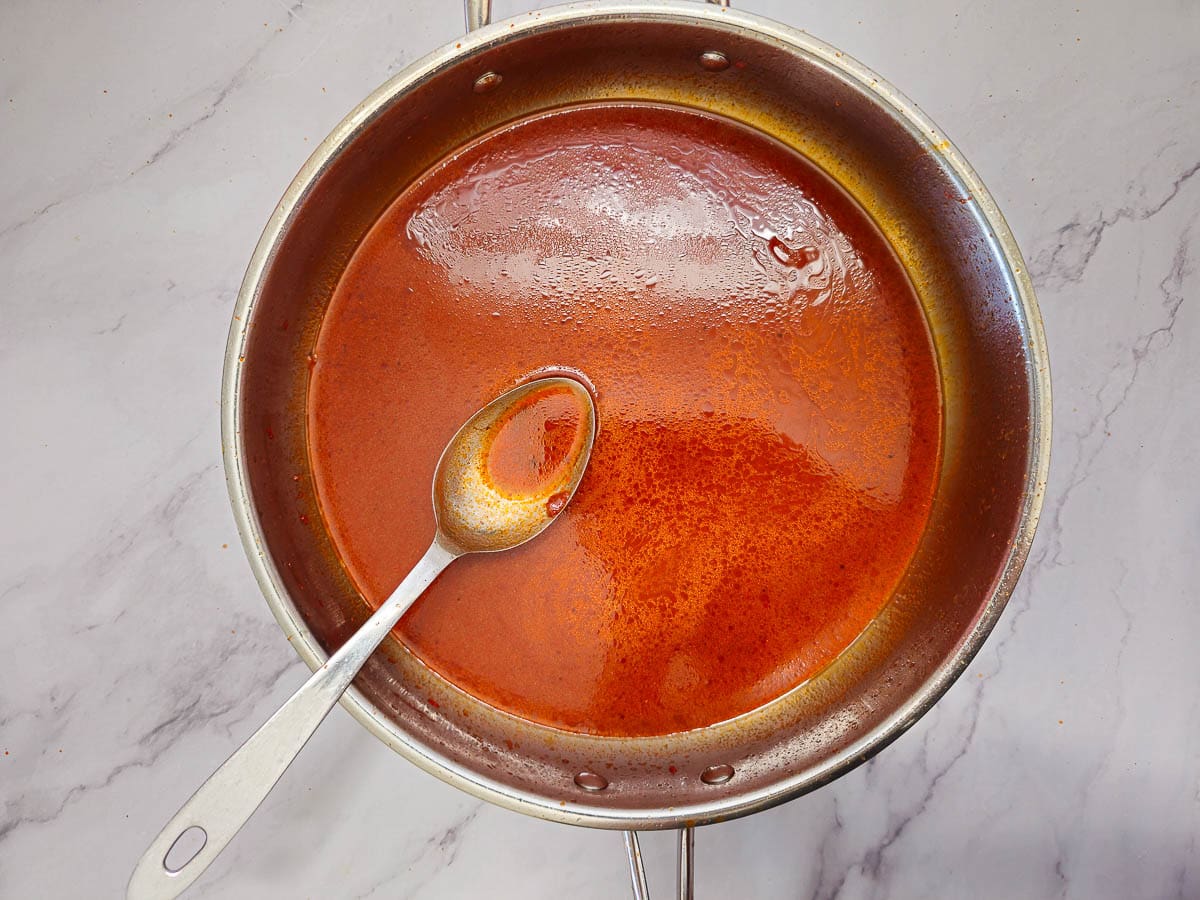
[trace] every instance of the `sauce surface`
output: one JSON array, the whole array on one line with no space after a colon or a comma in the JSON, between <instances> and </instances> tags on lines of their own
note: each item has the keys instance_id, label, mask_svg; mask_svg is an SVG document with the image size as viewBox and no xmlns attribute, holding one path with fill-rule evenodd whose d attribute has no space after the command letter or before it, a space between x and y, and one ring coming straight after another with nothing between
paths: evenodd
<instances>
[{"instance_id":1,"label":"sauce surface","mask_svg":"<svg viewBox=\"0 0 1200 900\"><path fill-rule=\"evenodd\" d=\"M434 167L400 196L365 237L335 290L319 336L309 395L310 454L326 523L350 576L373 605L382 601L424 552L434 533L429 484L441 449L469 415L507 389L550 370L578 371L594 386L599 426L590 464L575 497L543 535L511 552L463 557L434 583L397 628L400 639L437 673L493 706L553 727L609 735L659 735L711 724L754 709L814 675L850 644L880 611L906 568L927 521L939 465L942 409L933 347L918 299L896 258L867 215L814 165L774 140L728 120L650 103L571 107L504 126ZM524 413L545 438L535 456L520 441L491 447L499 476L516 487L556 466L571 425L551 405Z\"/></svg>"}]
</instances>

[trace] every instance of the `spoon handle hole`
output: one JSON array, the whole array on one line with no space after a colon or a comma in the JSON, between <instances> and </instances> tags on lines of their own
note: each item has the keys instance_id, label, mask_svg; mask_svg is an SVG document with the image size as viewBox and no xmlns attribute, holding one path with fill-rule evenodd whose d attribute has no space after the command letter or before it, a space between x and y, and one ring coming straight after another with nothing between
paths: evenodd
<instances>
[{"instance_id":1,"label":"spoon handle hole","mask_svg":"<svg viewBox=\"0 0 1200 900\"><path fill-rule=\"evenodd\" d=\"M178 873L198 856L208 841L207 832L201 827L197 825L191 825L179 834L163 858L163 867L167 873L174 875Z\"/></svg>"}]
</instances>

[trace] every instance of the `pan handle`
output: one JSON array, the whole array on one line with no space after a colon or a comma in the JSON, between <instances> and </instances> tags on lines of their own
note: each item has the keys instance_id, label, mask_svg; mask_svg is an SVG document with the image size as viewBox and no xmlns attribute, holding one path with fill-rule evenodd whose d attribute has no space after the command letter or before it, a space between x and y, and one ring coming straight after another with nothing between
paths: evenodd
<instances>
[{"instance_id":1,"label":"pan handle","mask_svg":"<svg viewBox=\"0 0 1200 900\"><path fill-rule=\"evenodd\" d=\"M466 29L468 33L490 24L491 16L491 0L464 0ZM711 4L718 5L722 8L728 8L730 0L707 0Z\"/></svg>"},{"instance_id":2,"label":"pan handle","mask_svg":"<svg viewBox=\"0 0 1200 900\"><path fill-rule=\"evenodd\" d=\"M649 894L643 859L637 832L632 830L624 831L625 846L627 854L634 900L649 900Z\"/></svg>"},{"instance_id":3,"label":"pan handle","mask_svg":"<svg viewBox=\"0 0 1200 900\"><path fill-rule=\"evenodd\" d=\"M677 894L678 900L693 900L694 870L694 846L695 830L692 825L678 830L679 842L678 854Z\"/></svg>"},{"instance_id":4,"label":"pan handle","mask_svg":"<svg viewBox=\"0 0 1200 900\"><path fill-rule=\"evenodd\" d=\"M491 14L491 0L466 0L464 5L465 11L466 29L468 33L490 24Z\"/></svg>"},{"instance_id":5,"label":"pan handle","mask_svg":"<svg viewBox=\"0 0 1200 900\"><path fill-rule=\"evenodd\" d=\"M678 830L679 843L677 861L677 886L676 895L677 900L694 900L694 827L689 826ZM624 837L631 879L633 900L649 900L649 892L639 840L636 831L629 830L624 832Z\"/></svg>"}]
</instances>

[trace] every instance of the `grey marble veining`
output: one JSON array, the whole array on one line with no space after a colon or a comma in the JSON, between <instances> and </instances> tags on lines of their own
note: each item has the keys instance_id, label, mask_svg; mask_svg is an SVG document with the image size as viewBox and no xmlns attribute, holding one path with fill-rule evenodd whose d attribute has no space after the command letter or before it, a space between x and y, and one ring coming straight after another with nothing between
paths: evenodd
<instances>
[{"instance_id":1,"label":"grey marble veining","mask_svg":"<svg viewBox=\"0 0 1200 900\"><path fill-rule=\"evenodd\" d=\"M270 209L310 151L347 110L391 73L459 33L458 3L249 1L235 4L42 3L12 0L0 6L0 379L4 514L0 527L0 897L119 897L134 860L191 789L302 681L306 671L276 629L240 551L220 469L218 386L229 313L247 260ZM805 28L871 65L903 89L958 143L1000 201L1031 266L1049 333L1055 395L1054 460L1045 513L1029 565L1011 605L971 669L923 721L873 761L829 787L770 812L699 832L697 870L702 898L1200 897L1200 336L1200 5L1166 0L1123 4L796 2L734 0L737 5ZM337 709L247 828L194 889L194 897L622 897L627 891L619 835L553 826L484 805L407 766ZM645 840L652 882L668 886L672 844L659 834ZM503 1L501 16L534 5Z\"/></svg>"}]
</instances>

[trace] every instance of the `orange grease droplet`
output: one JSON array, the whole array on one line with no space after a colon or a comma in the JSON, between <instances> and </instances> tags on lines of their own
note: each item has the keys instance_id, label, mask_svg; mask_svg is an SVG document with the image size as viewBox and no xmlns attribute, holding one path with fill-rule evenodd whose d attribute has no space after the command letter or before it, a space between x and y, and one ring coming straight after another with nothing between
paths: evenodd
<instances>
[{"instance_id":1,"label":"orange grease droplet","mask_svg":"<svg viewBox=\"0 0 1200 900\"><path fill-rule=\"evenodd\" d=\"M570 496L569 492L565 491L561 491L548 498L546 505L547 515L551 518L555 517L565 506Z\"/></svg>"}]
</instances>

